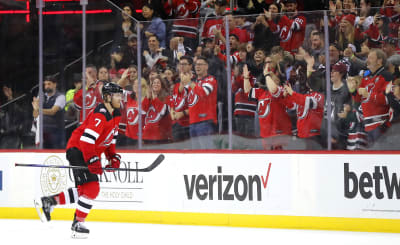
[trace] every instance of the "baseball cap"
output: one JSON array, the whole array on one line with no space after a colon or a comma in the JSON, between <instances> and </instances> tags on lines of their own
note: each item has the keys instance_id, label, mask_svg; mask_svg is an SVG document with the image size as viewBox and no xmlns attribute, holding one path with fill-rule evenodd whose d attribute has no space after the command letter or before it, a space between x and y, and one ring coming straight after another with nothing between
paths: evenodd
<instances>
[{"instance_id":1,"label":"baseball cap","mask_svg":"<svg viewBox=\"0 0 400 245\"><path fill-rule=\"evenodd\" d=\"M342 74L346 74L347 72L347 66L343 63L336 63L334 66L333 64L332 71L336 71Z\"/></svg>"}]
</instances>

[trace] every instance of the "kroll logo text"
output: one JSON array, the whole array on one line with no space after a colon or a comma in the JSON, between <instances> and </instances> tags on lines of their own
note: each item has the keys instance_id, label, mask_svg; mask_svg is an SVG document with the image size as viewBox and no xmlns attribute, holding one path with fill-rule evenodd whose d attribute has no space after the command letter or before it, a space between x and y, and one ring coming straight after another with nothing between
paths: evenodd
<instances>
[{"instance_id":1,"label":"kroll logo text","mask_svg":"<svg viewBox=\"0 0 400 245\"><path fill-rule=\"evenodd\" d=\"M344 163L344 196L347 198L355 198L359 193L363 199L368 199L374 196L378 199L388 198L389 199L400 199L400 180L396 172L391 171L387 166L374 166L374 169L370 171L358 173L354 171L350 170L350 163Z\"/></svg>"},{"instance_id":2,"label":"kroll logo text","mask_svg":"<svg viewBox=\"0 0 400 245\"><path fill-rule=\"evenodd\" d=\"M268 180L272 163L269 163L266 175L231 175L224 174L221 166L217 166L217 174L207 176L203 174L197 175L183 175L186 193L188 200L192 200L196 198L200 200L211 200L228 201L232 200L245 201L245 200L252 201L262 201L262 189L267 189Z\"/></svg>"}]
</instances>

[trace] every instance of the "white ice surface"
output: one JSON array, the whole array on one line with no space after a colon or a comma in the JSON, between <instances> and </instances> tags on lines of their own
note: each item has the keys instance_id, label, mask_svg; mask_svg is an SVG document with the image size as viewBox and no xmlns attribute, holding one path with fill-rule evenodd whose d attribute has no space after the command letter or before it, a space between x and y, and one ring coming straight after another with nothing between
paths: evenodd
<instances>
[{"instance_id":1,"label":"white ice surface","mask_svg":"<svg viewBox=\"0 0 400 245\"><path fill-rule=\"evenodd\" d=\"M79 240L70 238L70 230L71 222L67 221L52 221L49 223L42 223L38 220L14 220L0 219L0 244L6 245L11 244L70 245L78 244L115 245L119 245L132 244L137 245L152 244L163 245L167 244L180 245L190 245L194 244L211 245L240 244L247 245L264 244L268 245L279 244L297 244L314 245L328 244L341 245L345 244L352 245L383 245L400 244L400 234L355 232L323 231L301 230L268 229L256 228L240 228L205 226L165 225L151 224L121 223L91 222L86 222L86 226L90 229L90 234L88 239Z\"/></svg>"}]
</instances>

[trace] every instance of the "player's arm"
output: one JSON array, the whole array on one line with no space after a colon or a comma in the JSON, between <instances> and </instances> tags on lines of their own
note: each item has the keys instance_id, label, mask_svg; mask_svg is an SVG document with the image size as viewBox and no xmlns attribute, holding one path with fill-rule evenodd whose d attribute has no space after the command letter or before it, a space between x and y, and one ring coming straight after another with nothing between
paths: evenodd
<instances>
[{"instance_id":1,"label":"player's arm","mask_svg":"<svg viewBox=\"0 0 400 245\"><path fill-rule=\"evenodd\" d=\"M80 148L83 154L84 159L88 166L90 172L97 174L102 174L100 158L96 151L96 142L103 130L106 122L106 118L103 113L95 112L88 119L87 126L84 131L80 138Z\"/></svg>"}]
</instances>

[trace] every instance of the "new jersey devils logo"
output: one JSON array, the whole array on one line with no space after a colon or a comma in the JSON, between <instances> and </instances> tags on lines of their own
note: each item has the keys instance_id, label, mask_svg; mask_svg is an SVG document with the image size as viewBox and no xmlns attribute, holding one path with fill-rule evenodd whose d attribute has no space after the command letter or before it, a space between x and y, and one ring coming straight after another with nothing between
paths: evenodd
<instances>
[{"instance_id":1,"label":"new jersey devils logo","mask_svg":"<svg viewBox=\"0 0 400 245\"><path fill-rule=\"evenodd\" d=\"M139 116L138 118L139 112L138 114L138 109L139 108L131 107L127 109L127 121L128 125L137 125L139 121Z\"/></svg>"},{"instance_id":2,"label":"new jersey devils logo","mask_svg":"<svg viewBox=\"0 0 400 245\"><path fill-rule=\"evenodd\" d=\"M86 95L86 102L85 104L86 108L93 108L95 106L96 102L96 96L93 96L95 95L91 92L88 92Z\"/></svg>"},{"instance_id":3,"label":"new jersey devils logo","mask_svg":"<svg viewBox=\"0 0 400 245\"><path fill-rule=\"evenodd\" d=\"M195 106L198 102L199 101L199 97L191 90L187 98L189 107Z\"/></svg>"},{"instance_id":4,"label":"new jersey devils logo","mask_svg":"<svg viewBox=\"0 0 400 245\"><path fill-rule=\"evenodd\" d=\"M146 121L146 125L148 123L156 123L161 120L162 114L164 114L163 111L164 113L166 109L166 105L165 104L162 111L162 113L157 112L153 105L151 105L148 110L145 121Z\"/></svg>"},{"instance_id":5,"label":"new jersey devils logo","mask_svg":"<svg viewBox=\"0 0 400 245\"><path fill-rule=\"evenodd\" d=\"M115 132L118 132L118 126L117 126L113 129L112 129L104 140L103 143L104 146L110 146L112 143L114 136Z\"/></svg>"},{"instance_id":6,"label":"new jersey devils logo","mask_svg":"<svg viewBox=\"0 0 400 245\"><path fill-rule=\"evenodd\" d=\"M271 99L269 98L265 99L263 99L258 102L258 105L257 110L260 118L264 118L267 117L270 111L270 107Z\"/></svg>"},{"instance_id":7,"label":"new jersey devils logo","mask_svg":"<svg viewBox=\"0 0 400 245\"><path fill-rule=\"evenodd\" d=\"M185 6L184 4L180 4L177 8L177 13L179 14L177 14L180 18L184 18L188 17L189 13L189 11Z\"/></svg>"}]
</instances>

